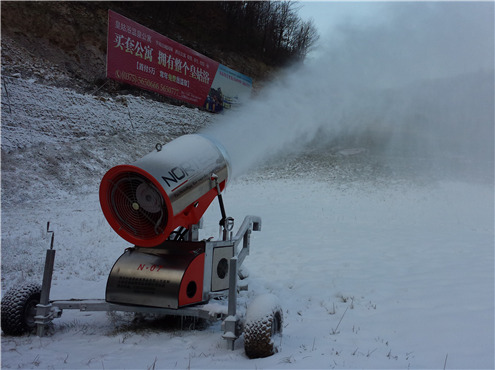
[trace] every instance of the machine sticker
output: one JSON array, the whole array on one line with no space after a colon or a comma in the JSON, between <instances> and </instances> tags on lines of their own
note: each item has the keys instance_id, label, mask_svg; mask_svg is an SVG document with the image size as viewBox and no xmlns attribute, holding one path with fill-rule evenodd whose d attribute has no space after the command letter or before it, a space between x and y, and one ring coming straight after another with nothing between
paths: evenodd
<instances>
[{"instance_id":1,"label":"machine sticker","mask_svg":"<svg viewBox=\"0 0 495 370\"><path fill-rule=\"evenodd\" d=\"M152 272L155 271L157 272L165 266L159 265L154 264L150 266L148 266L145 264L139 264L138 268L136 269L139 271L148 270Z\"/></svg>"}]
</instances>

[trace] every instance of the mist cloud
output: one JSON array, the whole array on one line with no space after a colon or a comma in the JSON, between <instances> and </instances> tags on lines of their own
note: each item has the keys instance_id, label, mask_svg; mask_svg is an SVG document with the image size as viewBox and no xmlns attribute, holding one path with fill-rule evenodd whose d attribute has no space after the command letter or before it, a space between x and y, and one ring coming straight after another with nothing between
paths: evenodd
<instances>
[{"instance_id":1,"label":"mist cloud","mask_svg":"<svg viewBox=\"0 0 495 370\"><path fill-rule=\"evenodd\" d=\"M317 58L303 65L287 69L252 101L241 109L225 113L206 133L221 141L232 157L234 175L239 175L274 155L286 151L294 151L316 141L325 141L333 145L374 145L374 149L394 151L433 156L459 154L466 156L476 155L476 159L490 162L493 173L493 129L494 3L425 3L382 3L376 22L344 23L335 26L333 35L322 39L327 41L320 48Z\"/></svg>"},{"instance_id":2,"label":"mist cloud","mask_svg":"<svg viewBox=\"0 0 495 370\"><path fill-rule=\"evenodd\" d=\"M374 24L367 22L361 26L354 24L336 24L334 33L328 37L334 44L321 45L325 49L321 59L327 59L333 67L346 72L349 66L359 84L369 84L375 87L388 86L395 86L420 79L429 79L449 76L476 71L493 69L494 41L494 3L463 2L447 3L422 3L391 3L385 8L380 8L379 21Z\"/></svg>"}]
</instances>

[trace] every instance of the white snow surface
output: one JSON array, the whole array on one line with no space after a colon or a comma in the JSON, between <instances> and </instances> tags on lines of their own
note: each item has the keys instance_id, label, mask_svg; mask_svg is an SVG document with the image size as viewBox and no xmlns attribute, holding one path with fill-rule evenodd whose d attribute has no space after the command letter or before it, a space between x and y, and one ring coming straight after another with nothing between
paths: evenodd
<instances>
[{"instance_id":1,"label":"white snow surface","mask_svg":"<svg viewBox=\"0 0 495 370\"><path fill-rule=\"evenodd\" d=\"M245 215L252 214L262 217L262 231L252 233L251 250L243 265L249 270L248 291L239 292L239 315L254 297L268 292L277 295L284 314L283 334L277 354L267 358L251 360L244 353L242 335L231 352L222 337L221 323L182 325L149 318L140 319L131 314L112 314L65 310L45 337L28 336L14 337L2 336L2 369L157 369L378 368L494 368L494 244L493 183L454 178L412 182L405 178L377 178L368 170L362 178L354 176L351 166L371 155L368 150L343 149L333 157L339 164L289 162L260 168L231 181L224 198L228 214L240 225ZM99 207L98 188L102 175L116 164L131 163L154 148L155 143L164 143L184 133L196 132L215 121L218 117L198 110L168 105L132 96L104 99L19 79L6 79L7 96L2 91L2 293L26 281L41 281L45 251L49 246L46 222L55 233L56 256L51 299L104 298L107 274L128 244L109 227ZM206 212L201 237L217 236L220 212L215 202ZM211 310L222 310L226 301L211 301Z\"/></svg>"},{"instance_id":2,"label":"white snow surface","mask_svg":"<svg viewBox=\"0 0 495 370\"><path fill-rule=\"evenodd\" d=\"M245 320L245 324L256 322L259 322L266 318L266 317L275 313L281 309L277 296L273 294L264 294L256 297L249 305L246 311Z\"/></svg>"}]
</instances>

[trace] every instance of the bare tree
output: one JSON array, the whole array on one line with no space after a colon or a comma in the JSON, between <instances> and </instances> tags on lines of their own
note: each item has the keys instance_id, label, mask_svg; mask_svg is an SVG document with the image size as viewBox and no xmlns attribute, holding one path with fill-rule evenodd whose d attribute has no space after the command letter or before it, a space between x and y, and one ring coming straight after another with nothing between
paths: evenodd
<instances>
[{"instance_id":1,"label":"bare tree","mask_svg":"<svg viewBox=\"0 0 495 370\"><path fill-rule=\"evenodd\" d=\"M298 13L300 6L296 1L267 1L223 1L207 2L199 1L177 2L145 2L135 6L141 10L147 7L153 10L153 16L164 31L172 32L175 25L187 26L187 31L192 39L200 43L206 42L219 47L223 50L230 50L264 60L266 64L281 65L294 59L302 60L319 37L313 21L304 21L299 18Z\"/></svg>"}]
</instances>

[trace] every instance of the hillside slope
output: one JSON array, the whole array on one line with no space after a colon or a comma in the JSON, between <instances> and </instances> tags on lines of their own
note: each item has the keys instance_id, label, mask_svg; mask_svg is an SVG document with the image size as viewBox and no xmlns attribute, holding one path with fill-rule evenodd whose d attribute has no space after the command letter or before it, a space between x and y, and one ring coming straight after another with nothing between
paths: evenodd
<instances>
[{"instance_id":1,"label":"hillside slope","mask_svg":"<svg viewBox=\"0 0 495 370\"><path fill-rule=\"evenodd\" d=\"M32 80L4 77L4 85L9 93L2 98L2 207L43 199L57 197L61 193L74 192L80 193L97 191L99 180L108 168L122 161L131 162L153 150L155 143L165 143L180 135L196 131L211 120L211 114L197 109L187 109L131 95L105 98L79 94L67 88L63 89L41 85ZM115 148L119 153L116 158Z\"/></svg>"},{"instance_id":2,"label":"hillside slope","mask_svg":"<svg viewBox=\"0 0 495 370\"><path fill-rule=\"evenodd\" d=\"M334 86L318 74L290 74L269 92L231 119L228 114L215 115L196 109L166 104L118 90L94 94L104 61L90 57L101 51L93 30L90 36L62 20L49 28L40 28L36 37L26 33L34 13L11 14L13 20L2 45L2 136L1 294L28 281L41 282L46 248L51 244L46 230L47 220L55 234L56 259L50 299L104 299L108 274L116 260L129 245L112 230L101 211L98 190L102 175L114 165L131 163L144 154L182 134L208 130L224 134L224 143L249 161L249 170L232 179L223 195L228 216L236 218L235 232L246 214L262 217L262 231L252 233L250 252L244 263L249 272L248 289L239 291L238 314L243 316L251 299L265 293L276 293L284 312L283 336L277 339L279 352L267 358L251 360L245 355L242 335L236 342L234 351L227 350L219 322L203 323L129 314L65 310L44 337L1 335L1 368L38 369L209 368L213 369L410 368L494 368L494 296L493 87L493 72L437 81L383 94L350 94L352 99L327 100ZM218 237L219 206L216 200L206 212L200 238ZM100 12L86 10L105 3L69 3L88 11L85 23ZM81 42L63 48L62 26ZM226 300L212 300L209 307L217 313L226 309ZM64 20L77 16L58 2L52 7L67 11ZM40 16L55 22L60 13L41 12ZM305 152L298 151L297 141L309 144ZM314 91L321 91L324 99L316 104ZM2 1L2 25L6 12Z\"/></svg>"},{"instance_id":3,"label":"hillside slope","mask_svg":"<svg viewBox=\"0 0 495 370\"><path fill-rule=\"evenodd\" d=\"M7 76L20 75L25 78L34 78L39 82L56 86L74 88L81 92L92 92L102 87L106 77L107 17L109 8L153 29L153 21L147 13L135 13L131 3L121 2L25 2L1 1L2 74ZM169 34L164 35L191 47L225 65L253 78L255 90L272 73L273 68L254 58L223 50L216 45L199 45L195 40L187 39L187 24ZM101 90L112 93L121 92L123 88L134 90L128 86L123 86L114 82L107 82Z\"/></svg>"},{"instance_id":4,"label":"hillside slope","mask_svg":"<svg viewBox=\"0 0 495 370\"><path fill-rule=\"evenodd\" d=\"M338 152L288 158L280 164L256 171L232 181L223 195L228 215L235 217L238 226L247 213L262 216L262 230L252 234L250 254L244 263L249 271L249 290L239 292L238 315L243 315L249 302L259 294L276 293L284 310L284 328L277 355L251 361L244 353L242 336L230 352L221 336L220 322L183 326L176 320L128 314L65 310L44 338L2 336L2 368L92 368L96 369L149 368L444 368L493 368L493 186L470 178L435 180L425 176L422 184L414 183L398 174L368 166L374 161L369 151L343 147ZM107 275L124 249L130 246L112 230L102 214L98 199L98 186L104 171L117 164L128 163L153 149L155 142L165 142L179 135L198 131L220 117L195 109L173 106L134 96L120 96L108 100L17 78L8 78L9 99L2 98L2 293L27 281L41 282L45 250L50 245L45 226L48 220L55 233L56 262L50 299L104 298ZM200 238L217 237L220 212L215 201L206 213ZM214 301L211 309L226 310L226 301Z\"/></svg>"}]
</instances>

